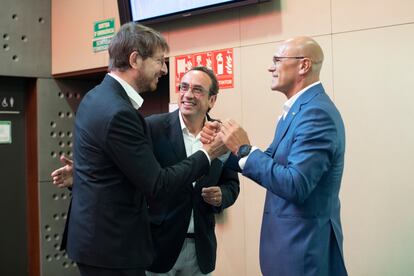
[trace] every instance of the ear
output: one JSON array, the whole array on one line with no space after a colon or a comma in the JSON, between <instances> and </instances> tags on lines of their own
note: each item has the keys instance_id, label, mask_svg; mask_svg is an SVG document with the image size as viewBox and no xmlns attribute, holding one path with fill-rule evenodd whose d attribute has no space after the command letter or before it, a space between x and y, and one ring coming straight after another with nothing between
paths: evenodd
<instances>
[{"instance_id":1,"label":"ear","mask_svg":"<svg viewBox=\"0 0 414 276\"><path fill-rule=\"evenodd\" d=\"M132 68L136 69L141 67L142 63L142 58L138 53L137 51L133 51L129 56L129 63L131 67Z\"/></svg>"},{"instance_id":2,"label":"ear","mask_svg":"<svg viewBox=\"0 0 414 276\"><path fill-rule=\"evenodd\" d=\"M303 58L305 59L302 59L299 66L300 66L299 74L302 75L306 74L307 73L311 70L312 66L312 60L308 58Z\"/></svg>"},{"instance_id":3,"label":"ear","mask_svg":"<svg viewBox=\"0 0 414 276\"><path fill-rule=\"evenodd\" d=\"M210 95L209 102L209 109L212 109L214 107L217 97L217 95L212 95L211 97Z\"/></svg>"}]
</instances>

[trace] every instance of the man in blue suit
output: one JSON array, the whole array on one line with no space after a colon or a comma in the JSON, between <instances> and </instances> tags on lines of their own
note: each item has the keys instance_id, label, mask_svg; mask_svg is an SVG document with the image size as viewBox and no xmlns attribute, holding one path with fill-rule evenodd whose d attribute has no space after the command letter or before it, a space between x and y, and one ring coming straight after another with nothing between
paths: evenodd
<instances>
[{"instance_id":1,"label":"man in blue suit","mask_svg":"<svg viewBox=\"0 0 414 276\"><path fill-rule=\"evenodd\" d=\"M273 57L273 63L269 70L272 75L271 89L282 92L288 99L283 108L283 114L279 120L273 141L267 150L263 152L256 147L252 147L247 133L232 119L224 122L217 136L222 138L227 147L236 155L231 157L238 170L267 190L261 231L260 252L260 263L263 276L347 276L342 250L343 238L340 219L340 202L338 197L344 165L345 139L344 125L339 112L324 90L319 80L319 76L323 60L322 48L313 39L306 37L298 37L284 42ZM220 127L216 122L204 128L203 142L209 142Z\"/></svg>"},{"instance_id":2,"label":"man in blue suit","mask_svg":"<svg viewBox=\"0 0 414 276\"><path fill-rule=\"evenodd\" d=\"M219 142L211 146L204 146L177 164L166 167L161 166L154 155L149 130L143 118L137 110L144 103L139 93L156 90L158 79L167 73L167 69L164 58L168 50L168 46L164 38L157 32L152 29L132 22L122 26L109 45L109 73L100 84L86 94L77 109L74 136L74 165L72 199L68 220L66 249L70 258L77 263L82 276L133 276L145 275L145 270L154 260L154 250L150 230L150 220L148 212L148 201L165 200L178 190L208 174L211 161L224 153L225 149Z\"/></svg>"}]
</instances>

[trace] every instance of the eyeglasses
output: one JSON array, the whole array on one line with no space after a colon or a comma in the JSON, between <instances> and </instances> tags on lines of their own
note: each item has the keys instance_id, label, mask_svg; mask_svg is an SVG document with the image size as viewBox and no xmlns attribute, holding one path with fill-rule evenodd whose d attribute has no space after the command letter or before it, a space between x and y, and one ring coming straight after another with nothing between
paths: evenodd
<instances>
[{"instance_id":1,"label":"eyeglasses","mask_svg":"<svg viewBox=\"0 0 414 276\"><path fill-rule=\"evenodd\" d=\"M274 56L273 59L273 63L275 66L285 59L295 59L297 60L307 58L304 56L288 56L282 57L278 56Z\"/></svg>"},{"instance_id":2,"label":"eyeglasses","mask_svg":"<svg viewBox=\"0 0 414 276\"><path fill-rule=\"evenodd\" d=\"M151 57L151 59L152 59L158 63L163 66L166 62L166 61L165 57L155 58L156 57Z\"/></svg>"},{"instance_id":3,"label":"eyeglasses","mask_svg":"<svg viewBox=\"0 0 414 276\"><path fill-rule=\"evenodd\" d=\"M203 94L208 92L208 90L199 85L192 85L185 82L181 82L183 83L179 84L179 88L178 86L180 93L184 94L190 90L191 90L194 95L203 95Z\"/></svg>"}]
</instances>

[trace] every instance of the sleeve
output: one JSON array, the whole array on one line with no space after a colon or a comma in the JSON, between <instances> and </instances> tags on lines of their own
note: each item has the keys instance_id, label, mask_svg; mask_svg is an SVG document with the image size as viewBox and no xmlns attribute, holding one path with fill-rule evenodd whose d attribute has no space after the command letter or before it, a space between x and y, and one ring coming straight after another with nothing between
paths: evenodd
<instances>
[{"instance_id":1,"label":"sleeve","mask_svg":"<svg viewBox=\"0 0 414 276\"><path fill-rule=\"evenodd\" d=\"M238 161L240 160L235 155L231 153L229 157L225 163L224 164L224 168L226 168L232 170L236 172L240 172L240 174L242 170L240 169Z\"/></svg>"},{"instance_id":2,"label":"sleeve","mask_svg":"<svg viewBox=\"0 0 414 276\"><path fill-rule=\"evenodd\" d=\"M213 211L216 213L220 213L224 209L229 207L234 204L239 194L240 190L239 182L238 173L230 169L223 167L223 169L219 179L218 185L221 189L222 195L222 205L219 207L213 207Z\"/></svg>"},{"instance_id":3,"label":"sleeve","mask_svg":"<svg viewBox=\"0 0 414 276\"><path fill-rule=\"evenodd\" d=\"M152 199L156 197L160 194L168 194L181 187L182 183L188 183L208 173L209 167L209 161L203 152L199 151L175 165L163 169L157 161L152 151L151 144L146 133L146 127L144 119L138 114L123 110L117 113L112 119L107 127L105 143L106 152L110 155L112 159L131 183L141 190L148 199Z\"/></svg>"}]
</instances>

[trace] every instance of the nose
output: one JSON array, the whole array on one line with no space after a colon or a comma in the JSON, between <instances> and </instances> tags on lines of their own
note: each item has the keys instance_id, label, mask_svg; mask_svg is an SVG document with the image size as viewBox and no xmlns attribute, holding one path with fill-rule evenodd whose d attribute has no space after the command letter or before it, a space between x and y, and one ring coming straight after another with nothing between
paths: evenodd
<instances>
[{"instance_id":1,"label":"nose","mask_svg":"<svg viewBox=\"0 0 414 276\"><path fill-rule=\"evenodd\" d=\"M166 63L164 62L162 66L161 71L163 75L167 75L168 71L168 68Z\"/></svg>"},{"instance_id":2,"label":"nose","mask_svg":"<svg viewBox=\"0 0 414 276\"><path fill-rule=\"evenodd\" d=\"M182 95L189 98L193 98L194 96L194 94L191 86L187 91L183 92L180 93L184 94Z\"/></svg>"},{"instance_id":3,"label":"nose","mask_svg":"<svg viewBox=\"0 0 414 276\"><path fill-rule=\"evenodd\" d=\"M273 63L269 66L268 71L270 72L274 72L276 69L276 65Z\"/></svg>"}]
</instances>

